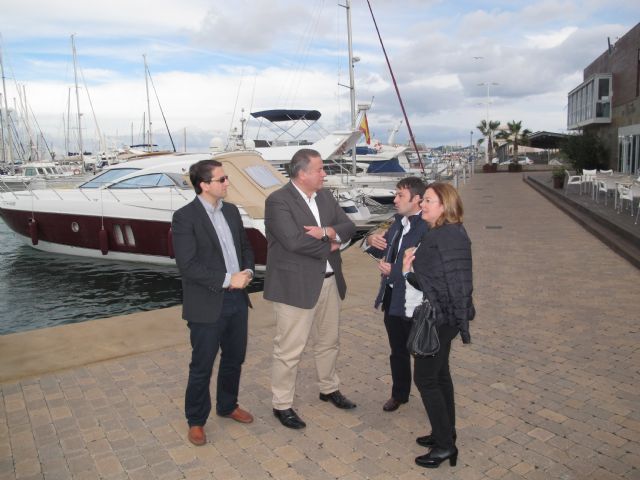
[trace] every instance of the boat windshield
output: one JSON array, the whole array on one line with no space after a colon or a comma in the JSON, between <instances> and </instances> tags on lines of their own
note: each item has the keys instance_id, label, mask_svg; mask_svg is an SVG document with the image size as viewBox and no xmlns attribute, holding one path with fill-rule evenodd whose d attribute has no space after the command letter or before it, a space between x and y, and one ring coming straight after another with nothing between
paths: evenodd
<instances>
[{"instance_id":1,"label":"boat windshield","mask_svg":"<svg viewBox=\"0 0 640 480\"><path fill-rule=\"evenodd\" d=\"M176 183L169 175L162 173L152 173L150 174L137 176L125 179L110 186L107 188L114 189L132 189L147 188L170 187L176 187Z\"/></svg>"},{"instance_id":2,"label":"boat windshield","mask_svg":"<svg viewBox=\"0 0 640 480\"><path fill-rule=\"evenodd\" d=\"M89 181L79 186L79 188L100 188L105 185L112 183L119 178L137 171L140 170L137 168L115 168L106 171L95 177Z\"/></svg>"}]
</instances>

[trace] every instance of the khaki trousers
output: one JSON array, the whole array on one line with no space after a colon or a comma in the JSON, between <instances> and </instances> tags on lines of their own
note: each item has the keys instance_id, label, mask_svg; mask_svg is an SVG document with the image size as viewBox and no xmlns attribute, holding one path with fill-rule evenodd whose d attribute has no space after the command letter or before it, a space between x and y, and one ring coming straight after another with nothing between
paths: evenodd
<instances>
[{"instance_id":1,"label":"khaki trousers","mask_svg":"<svg viewBox=\"0 0 640 480\"><path fill-rule=\"evenodd\" d=\"M313 342L313 351L320 393L331 393L339 389L339 379L335 370L339 346L339 330L340 300L334 276L324 280L319 300L313 309L303 309L280 303L274 303L274 310L276 321L276 335L274 339L274 346L272 374L273 409L284 410L292 407L294 397L298 365L303 351L309 340Z\"/></svg>"}]
</instances>

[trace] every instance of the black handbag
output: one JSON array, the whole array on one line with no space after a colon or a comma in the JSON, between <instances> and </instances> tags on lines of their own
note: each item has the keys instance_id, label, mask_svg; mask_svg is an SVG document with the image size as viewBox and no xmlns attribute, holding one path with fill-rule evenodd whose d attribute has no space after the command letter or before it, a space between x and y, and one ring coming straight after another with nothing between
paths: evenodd
<instances>
[{"instance_id":1,"label":"black handbag","mask_svg":"<svg viewBox=\"0 0 640 480\"><path fill-rule=\"evenodd\" d=\"M416 308L412 317L412 324L407 343L408 351L415 357L427 357L436 355L440 349L440 345L436 323L436 318L435 309L426 297Z\"/></svg>"}]
</instances>

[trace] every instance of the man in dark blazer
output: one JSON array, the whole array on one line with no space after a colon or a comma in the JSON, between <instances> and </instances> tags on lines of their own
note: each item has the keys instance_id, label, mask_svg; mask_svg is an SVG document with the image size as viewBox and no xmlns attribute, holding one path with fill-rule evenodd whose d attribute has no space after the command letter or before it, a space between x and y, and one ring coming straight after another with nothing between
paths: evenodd
<instances>
[{"instance_id":1,"label":"man in dark blazer","mask_svg":"<svg viewBox=\"0 0 640 480\"><path fill-rule=\"evenodd\" d=\"M350 409L357 406L341 394L335 366L339 348L339 326L340 304L346 293L346 284L341 269L340 244L349 241L355 231L355 226L343 211L331 193L323 188L324 172L322 159L317 151L303 148L295 154L290 163L290 182L267 198L265 208L265 226L268 245L266 277L264 287L264 298L273 302L277 328L274 344L272 376L273 412L283 425L289 428L302 428L306 426L292 407L294 397L298 363L309 338L313 338L314 354L321 400L330 402L338 408Z\"/></svg>"},{"instance_id":2,"label":"man in dark blazer","mask_svg":"<svg viewBox=\"0 0 640 480\"><path fill-rule=\"evenodd\" d=\"M383 404L383 410L388 412L397 410L400 405L408 402L412 381L410 355L406 346L411 326L411 319L405 316L405 281L402 271L402 264L404 252L407 248L416 246L428 229L427 223L422 219L420 206L426 187L422 180L416 177L407 177L398 181L394 204L397 211L394 222L384 234L373 234L367 237L365 243L366 252L381 260L378 265L382 277L378 294L374 305L376 309L381 305L384 312L384 321L391 351L390 362L392 381L391 397Z\"/></svg>"},{"instance_id":3,"label":"man in dark blazer","mask_svg":"<svg viewBox=\"0 0 640 480\"><path fill-rule=\"evenodd\" d=\"M213 160L203 160L190 166L189 177L198 197L174 213L172 224L173 242L176 262L182 277L183 297L182 317L188 322L192 352L185 398L185 413L189 427L188 440L195 445L202 445L207 442L204 427L211 411L210 382L214 361L219 348L222 352L217 381L216 411L219 416L228 417L243 423L254 421L250 413L240 408L237 402L241 369L246 354L249 297L245 289L253 277L254 255L246 235L238 208L234 204L223 202L229 183L220 162Z\"/></svg>"}]
</instances>

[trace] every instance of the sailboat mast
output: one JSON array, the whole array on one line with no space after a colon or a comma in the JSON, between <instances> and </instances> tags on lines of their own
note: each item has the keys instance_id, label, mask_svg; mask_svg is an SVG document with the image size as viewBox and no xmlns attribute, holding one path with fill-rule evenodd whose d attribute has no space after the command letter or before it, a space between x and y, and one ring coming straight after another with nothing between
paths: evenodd
<instances>
[{"instance_id":1,"label":"sailboat mast","mask_svg":"<svg viewBox=\"0 0 640 480\"><path fill-rule=\"evenodd\" d=\"M74 40L74 35L71 35L72 51L73 55L74 75L76 98L77 110L78 132L78 139L79 147L80 161L84 167L83 144L82 137L81 116L79 94L79 90L77 72L77 57L75 45Z\"/></svg>"},{"instance_id":2,"label":"sailboat mast","mask_svg":"<svg viewBox=\"0 0 640 480\"><path fill-rule=\"evenodd\" d=\"M354 62L352 42L351 0L346 0L347 29L348 39L349 70L350 105L351 123L351 130L354 131L356 127L355 91L354 76ZM357 169L356 164L356 149L354 144L352 151L352 173L356 174Z\"/></svg>"},{"instance_id":3,"label":"sailboat mast","mask_svg":"<svg viewBox=\"0 0 640 480\"><path fill-rule=\"evenodd\" d=\"M12 137L9 114L6 91L5 76L2 53L2 49L0 44L0 71L2 78L4 108L3 123L7 130L6 141L3 145L3 161L13 166L12 149Z\"/></svg>"},{"instance_id":4,"label":"sailboat mast","mask_svg":"<svg viewBox=\"0 0 640 480\"><path fill-rule=\"evenodd\" d=\"M150 108L150 104L148 82L148 69L146 59L146 54L143 54L145 74L145 80L146 90L148 118L148 147L150 152L154 151L153 150L152 133L152 124Z\"/></svg>"},{"instance_id":5,"label":"sailboat mast","mask_svg":"<svg viewBox=\"0 0 640 480\"><path fill-rule=\"evenodd\" d=\"M65 157L68 157L70 152L69 150L70 146L70 119L71 109L70 104L71 90L69 87L68 91L66 124L64 121L64 114L63 117L63 123L65 126Z\"/></svg>"}]
</instances>

